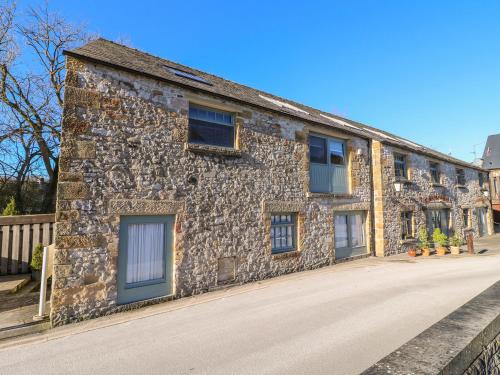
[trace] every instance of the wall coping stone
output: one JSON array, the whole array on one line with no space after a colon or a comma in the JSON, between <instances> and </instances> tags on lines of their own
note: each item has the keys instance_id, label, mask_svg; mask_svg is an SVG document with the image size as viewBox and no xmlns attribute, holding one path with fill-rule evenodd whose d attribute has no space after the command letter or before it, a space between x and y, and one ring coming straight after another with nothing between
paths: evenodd
<instances>
[{"instance_id":1,"label":"wall coping stone","mask_svg":"<svg viewBox=\"0 0 500 375\"><path fill-rule=\"evenodd\" d=\"M374 375L390 373L394 375L405 374L439 374L448 375L464 373L482 352L484 347L491 343L500 332L500 280L490 287L450 314L446 317L412 339L362 373L364 375Z\"/></svg>"}]
</instances>

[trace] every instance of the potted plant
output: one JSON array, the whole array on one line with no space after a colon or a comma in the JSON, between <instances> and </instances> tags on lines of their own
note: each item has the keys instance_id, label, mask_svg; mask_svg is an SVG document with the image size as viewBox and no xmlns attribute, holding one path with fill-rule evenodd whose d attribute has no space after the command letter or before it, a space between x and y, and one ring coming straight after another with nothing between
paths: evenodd
<instances>
[{"instance_id":1,"label":"potted plant","mask_svg":"<svg viewBox=\"0 0 500 375\"><path fill-rule=\"evenodd\" d=\"M410 247L412 248L409 248L407 252L408 256L412 257L416 257L417 255L417 249L414 247Z\"/></svg>"},{"instance_id":2,"label":"potted plant","mask_svg":"<svg viewBox=\"0 0 500 375\"><path fill-rule=\"evenodd\" d=\"M451 239L450 240L450 245L451 254L454 255L460 255L460 247L462 243L462 239L458 231L455 231L455 232Z\"/></svg>"},{"instance_id":3,"label":"potted plant","mask_svg":"<svg viewBox=\"0 0 500 375\"><path fill-rule=\"evenodd\" d=\"M422 252L423 257L424 256L429 256L430 254L430 245L426 228L421 227L419 231L419 237L418 235L419 241L419 246Z\"/></svg>"},{"instance_id":4,"label":"potted plant","mask_svg":"<svg viewBox=\"0 0 500 375\"><path fill-rule=\"evenodd\" d=\"M436 254L439 256L443 256L445 255L447 251L448 238L444 232L443 234L439 228L436 228L433 233L433 241L435 245L436 250Z\"/></svg>"},{"instance_id":5,"label":"potted plant","mask_svg":"<svg viewBox=\"0 0 500 375\"><path fill-rule=\"evenodd\" d=\"M30 265L30 266L32 273L32 280L37 281L41 281L41 273L43 258L43 246L42 244L38 244L35 248L32 255L32 259Z\"/></svg>"}]
</instances>

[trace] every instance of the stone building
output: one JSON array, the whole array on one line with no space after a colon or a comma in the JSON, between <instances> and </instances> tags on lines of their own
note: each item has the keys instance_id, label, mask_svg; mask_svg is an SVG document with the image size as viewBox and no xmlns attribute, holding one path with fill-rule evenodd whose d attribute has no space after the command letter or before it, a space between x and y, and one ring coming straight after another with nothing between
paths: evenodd
<instances>
[{"instance_id":1,"label":"stone building","mask_svg":"<svg viewBox=\"0 0 500 375\"><path fill-rule=\"evenodd\" d=\"M500 134L488 136L483 155L483 167L489 171L489 175L492 205L494 216L494 222L500 226Z\"/></svg>"},{"instance_id":2,"label":"stone building","mask_svg":"<svg viewBox=\"0 0 500 375\"><path fill-rule=\"evenodd\" d=\"M211 290L229 284L237 284L332 264L342 260L373 255L381 256L403 252L413 243L418 226L441 227L448 233L471 228L477 234L491 232L491 210L478 182L482 169L385 132L123 46L100 39L67 53L67 70L57 209L56 248L51 317L53 325L57 325ZM484 227L479 230L477 214L484 212Z\"/></svg>"}]
</instances>

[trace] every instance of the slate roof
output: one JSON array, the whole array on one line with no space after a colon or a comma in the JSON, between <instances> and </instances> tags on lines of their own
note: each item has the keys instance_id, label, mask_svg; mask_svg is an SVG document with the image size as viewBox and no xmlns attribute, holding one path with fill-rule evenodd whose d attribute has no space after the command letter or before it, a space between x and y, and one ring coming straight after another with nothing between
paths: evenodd
<instances>
[{"instance_id":1,"label":"slate roof","mask_svg":"<svg viewBox=\"0 0 500 375\"><path fill-rule=\"evenodd\" d=\"M492 135L488 136L483 155L483 168L488 169L500 169L500 134L495 134L497 135Z\"/></svg>"},{"instance_id":2,"label":"slate roof","mask_svg":"<svg viewBox=\"0 0 500 375\"><path fill-rule=\"evenodd\" d=\"M147 53L100 38L72 51L64 51L67 55L131 72L217 96L282 114L310 122L331 127L367 138L377 140L452 163L476 169L481 169L472 164L452 157L382 130L326 112L321 111L305 105L230 81ZM209 84L177 75L170 68L178 69L189 74L193 74L210 83Z\"/></svg>"}]
</instances>

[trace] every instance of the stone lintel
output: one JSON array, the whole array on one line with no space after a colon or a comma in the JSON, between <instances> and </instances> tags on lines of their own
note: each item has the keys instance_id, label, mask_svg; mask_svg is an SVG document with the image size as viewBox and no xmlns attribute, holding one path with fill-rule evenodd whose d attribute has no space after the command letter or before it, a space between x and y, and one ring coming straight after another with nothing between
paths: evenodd
<instances>
[{"instance_id":1,"label":"stone lintel","mask_svg":"<svg viewBox=\"0 0 500 375\"><path fill-rule=\"evenodd\" d=\"M129 215L170 215L180 213L184 208L184 201L153 200L131 199L111 199L108 204L108 214Z\"/></svg>"},{"instance_id":2,"label":"stone lintel","mask_svg":"<svg viewBox=\"0 0 500 375\"><path fill-rule=\"evenodd\" d=\"M262 205L264 213L278 213L297 212L301 212L305 211L305 202L289 201L263 201Z\"/></svg>"},{"instance_id":3,"label":"stone lintel","mask_svg":"<svg viewBox=\"0 0 500 375\"><path fill-rule=\"evenodd\" d=\"M371 207L370 206L370 202L355 202L351 203L345 203L337 204L333 205L333 210L336 211L369 211Z\"/></svg>"}]
</instances>

